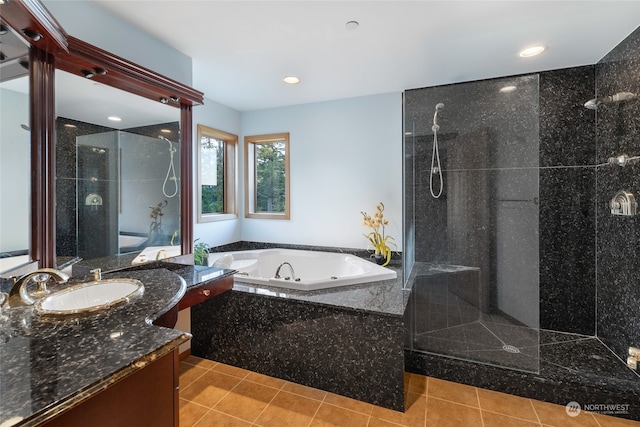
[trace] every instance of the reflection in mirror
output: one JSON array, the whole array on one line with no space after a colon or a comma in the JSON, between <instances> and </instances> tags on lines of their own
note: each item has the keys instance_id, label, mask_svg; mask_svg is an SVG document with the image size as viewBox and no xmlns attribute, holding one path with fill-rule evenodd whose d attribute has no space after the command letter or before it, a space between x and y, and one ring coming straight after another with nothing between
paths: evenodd
<instances>
[{"instance_id":1,"label":"reflection in mirror","mask_svg":"<svg viewBox=\"0 0 640 427\"><path fill-rule=\"evenodd\" d=\"M149 248L163 247L168 255L180 254L180 191L179 110L57 69L56 78L56 252L59 265L71 258L93 259L111 255L130 254Z\"/></svg>"},{"instance_id":2,"label":"reflection in mirror","mask_svg":"<svg viewBox=\"0 0 640 427\"><path fill-rule=\"evenodd\" d=\"M0 34L0 44L2 48L0 55L0 273L8 271L27 263L31 260L29 255L30 235L30 151L29 89L28 66L29 46L7 26L3 25Z\"/></svg>"}]
</instances>

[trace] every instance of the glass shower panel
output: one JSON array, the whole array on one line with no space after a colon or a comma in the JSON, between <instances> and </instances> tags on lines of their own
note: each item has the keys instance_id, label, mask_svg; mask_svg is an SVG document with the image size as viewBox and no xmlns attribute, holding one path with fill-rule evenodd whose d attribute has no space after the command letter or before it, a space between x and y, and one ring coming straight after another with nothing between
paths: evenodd
<instances>
[{"instance_id":1,"label":"glass shower panel","mask_svg":"<svg viewBox=\"0 0 640 427\"><path fill-rule=\"evenodd\" d=\"M405 198L411 198L411 204L405 199L405 234L410 230L415 236L412 248L404 248L416 258L412 266L413 285L409 308L410 348L415 350L532 372L539 370L539 348L538 161L539 157L538 116L538 75L531 75L412 90L405 92L405 136L411 128L411 142L405 137Z\"/></svg>"}]
</instances>

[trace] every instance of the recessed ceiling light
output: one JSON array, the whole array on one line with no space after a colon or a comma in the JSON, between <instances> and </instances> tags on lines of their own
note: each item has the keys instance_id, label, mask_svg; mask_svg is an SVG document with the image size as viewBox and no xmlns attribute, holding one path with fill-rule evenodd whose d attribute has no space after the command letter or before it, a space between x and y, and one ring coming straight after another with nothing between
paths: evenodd
<instances>
[{"instance_id":1,"label":"recessed ceiling light","mask_svg":"<svg viewBox=\"0 0 640 427\"><path fill-rule=\"evenodd\" d=\"M359 27L359 23L357 21L351 20L353 21L348 21L346 24L346 28L349 30L354 30L358 28Z\"/></svg>"},{"instance_id":2,"label":"recessed ceiling light","mask_svg":"<svg viewBox=\"0 0 640 427\"><path fill-rule=\"evenodd\" d=\"M165 133L167 134L173 132L169 129L161 129L160 131L161 133Z\"/></svg>"},{"instance_id":3,"label":"recessed ceiling light","mask_svg":"<svg viewBox=\"0 0 640 427\"><path fill-rule=\"evenodd\" d=\"M109 115L108 120L113 121L114 121L118 122L122 120L120 117L114 116L110 116Z\"/></svg>"},{"instance_id":4,"label":"recessed ceiling light","mask_svg":"<svg viewBox=\"0 0 640 427\"><path fill-rule=\"evenodd\" d=\"M299 78L295 76L286 76L288 77L284 77L283 81L288 84L296 84L300 82L300 78Z\"/></svg>"},{"instance_id":5,"label":"recessed ceiling light","mask_svg":"<svg viewBox=\"0 0 640 427\"><path fill-rule=\"evenodd\" d=\"M73 124L67 123L63 125L65 126L63 127L72 128L77 128L77 126Z\"/></svg>"},{"instance_id":6,"label":"recessed ceiling light","mask_svg":"<svg viewBox=\"0 0 640 427\"><path fill-rule=\"evenodd\" d=\"M510 85L509 86L505 86L500 89L499 91L503 93L508 93L516 90L517 88L516 86Z\"/></svg>"},{"instance_id":7,"label":"recessed ceiling light","mask_svg":"<svg viewBox=\"0 0 640 427\"><path fill-rule=\"evenodd\" d=\"M519 52L519 56L522 57L530 57L538 55L545 51L547 47L543 45L538 45L540 46L534 46L527 48L524 49Z\"/></svg>"}]
</instances>

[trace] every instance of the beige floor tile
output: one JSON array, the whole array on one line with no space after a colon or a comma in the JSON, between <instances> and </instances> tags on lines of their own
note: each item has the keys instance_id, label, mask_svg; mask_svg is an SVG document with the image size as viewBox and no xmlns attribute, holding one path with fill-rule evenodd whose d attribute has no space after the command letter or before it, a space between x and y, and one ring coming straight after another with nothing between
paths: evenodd
<instances>
[{"instance_id":1,"label":"beige floor tile","mask_svg":"<svg viewBox=\"0 0 640 427\"><path fill-rule=\"evenodd\" d=\"M566 407L562 405L558 405L540 401L532 400L533 405L541 423L544 425L558 427L597 427L598 425L592 414L584 411L580 412L579 416L573 417L569 416L566 411Z\"/></svg>"},{"instance_id":2,"label":"beige floor tile","mask_svg":"<svg viewBox=\"0 0 640 427\"><path fill-rule=\"evenodd\" d=\"M280 391L259 416L255 423L260 426L267 427L294 427L307 426L314 416L321 402L298 395L286 392Z\"/></svg>"},{"instance_id":3,"label":"beige floor tile","mask_svg":"<svg viewBox=\"0 0 640 427\"><path fill-rule=\"evenodd\" d=\"M219 372L238 377L244 379L251 372L237 367L220 363L215 364L211 369Z\"/></svg>"},{"instance_id":4,"label":"beige floor tile","mask_svg":"<svg viewBox=\"0 0 640 427\"><path fill-rule=\"evenodd\" d=\"M479 409L447 401L431 397L427 398L426 423L426 427L483 427L481 414Z\"/></svg>"},{"instance_id":5,"label":"beige floor tile","mask_svg":"<svg viewBox=\"0 0 640 427\"><path fill-rule=\"evenodd\" d=\"M217 404L235 387L242 381L241 379L215 371L208 371L188 386L180 390L180 397L207 407L212 408Z\"/></svg>"},{"instance_id":6,"label":"beige floor tile","mask_svg":"<svg viewBox=\"0 0 640 427\"><path fill-rule=\"evenodd\" d=\"M369 416L361 413L338 407L325 403L323 403L318 410L309 427L366 427L369 420Z\"/></svg>"},{"instance_id":7,"label":"beige floor tile","mask_svg":"<svg viewBox=\"0 0 640 427\"><path fill-rule=\"evenodd\" d=\"M529 399L489 390L477 388L480 406L480 409L530 421L538 422L538 418Z\"/></svg>"},{"instance_id":8,"label":"beige floor tile","mask_svg":"<svg viewBox=\"0 0 640 427\"><path fill-rule=\"evenodd\" d=\"M407 405L405 412L395 411L377 406L374 406L371 415L373 417L405 426L420 426L424 425L427 399L425 395L409 392L406 397Z\"/></svg>"},{"instance_id":9,"label":"beige floor tile","mask_svg":"<svg viewBox=\"0 0 640 427\"><path fill-rule=\"evenodd\" d=\"M246 380L250 381L267 386L279 389L283 387L286 381L281 379L253 372L249 372L245 379Z\"/></svg>"},{"instance_id":10,"label":"beige floor tile","mask_svg":"<svg viewBox=\"0 0 640 427\"><path fill-rule=\"evenodd\" d=\"M179 369L179 385L180 389L182 389L190 384L205 373L208 371L206 369L192 365L184 364L180 364Z\"/></svg>"},{"instance_id":11,"label":"beige floor tile","mask_svg":"<svg viewBox=\"0 0 640 427\"><path fill-rule=\"evenodd\" d=\"M194 427L250 427L252 424L234 417L228 415L211 409ZM181 425L180 427L186 427Z\"/></svg>"},{"instance_id":12,"label":"beige floor tile","mask_svg":"<svg viewBox=\"0 0 640 427\"><path fill-rule=\"evenodd\" d=\"M191 355L184 359L181 363L187 364L200 367L206 369L210 369L218 363L216 362Z\"/></svg>"},{"instance_id":13,"label":"beige floor tile","mask_svg":"<svg viewBox=\"0 0 640 427\"><path fill-rule=\"evenodd\" d=\"M474 407L479 408L478 396L475 388L473 387L457 383L433 378L429 378L428 383L428 396Z\"/></svg>"},{"instance_id":14,"label":"beige floor tile","mask_svg":"<svg viewBox=\"0 0 640 427\"><path fill-rule=\"evenodd\" d=\"M216 410L253 423L279 391L276 389L247 381L242 381L225 397L213 408Z\"/></svg>"},{"instance_id":15,"label":"beige floor tile","mask_svg":"<svg viewBox=\"0 0 640 427\"><path fill-rule=\"evenodd\" d=\"M608 416L597 414L592 414L601 427L640 427L640 421L634 421L612 416Z\"/></svg>"},{"instance_id":16,"label":"beige floor tile","mask_svg":"<svg viewBox=\"0 0 640 427\"><path fill-rule=\"evenodd\" d=\"M538 427L541 425L537 422L529 421L511 417L501 414L485 411L481 411L484 427Z\"/></svg>"},{"instance_id":17,"label":"beige floor tile","mask_svg":"<svg viewBox=\"0 0 640 427\"><path fill-rule=\"evenodd\" d=\"M367 427L397 427L402 425L394 423L388 421L376 418L371 417ZM421 426L414 426L417 427L423 427Z\"/></svg>"},{"instance_id":18,"label":"beige floor tile","mask_svg":"<svg viewBox=\"0 0 640 427\"><path fill-rule=\"evenodd\" d=\"M179 413L180 425L182 427L193 427L195 423L205 415L209 410L209 409L200 405L180 399Z\"/></svg>"},{"instance_id":19,"label":"beige floor tile","mask_svg":"<svg viewBox=\"0 0 640 427\"><path fill-rule=\"evenodd\" d=\"M303 396L309 398L322 401L328 393L322 390L317 389L295 383L287 382L282 388L282 390Z\"/></svg>"},{"instance_id":20,"label":"beige floor tile","mask_svg":"<svg viewBox=\"0 0 640 427\"><path fill-rule=\"evenodd\" d=\"M343 396L332 393L328 393L325 397L324 402L340 407L362 413L366 415L370 415L372 410L375 406L371 404L353 399Z\"/></svg>"},{"instance_id":21,"label":"beige floor tile","mask_svg":"<svg viewBox=\"0 0 640 427\"><path fill-rule=\"evenodd\" d=\"M423 394L427 394L427 388L428 378L422 375L414 374L410 374L407 382L405 378L405 384L408 382L408 391L415 393Z\"/></svg>"}]
</instances>

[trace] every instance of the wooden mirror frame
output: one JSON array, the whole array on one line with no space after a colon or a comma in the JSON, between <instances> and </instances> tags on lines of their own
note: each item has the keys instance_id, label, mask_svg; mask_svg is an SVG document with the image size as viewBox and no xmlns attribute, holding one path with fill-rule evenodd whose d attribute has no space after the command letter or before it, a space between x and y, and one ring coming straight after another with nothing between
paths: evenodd
<instances>
[{"instance_id":1,"label":"wooden mirror frame","mask_svg":"<svg viewBox=\"0 0 640 427\"><path fill-rule=\"evenodd\" d=\"M193 184L192 169L193 165L192 140L192 107L203 103L203 93L67 34L55 19L38 0L12 0L0 6L0 16L4 22L26 38L30 45L30 84L31 168L31 239L29 251L32 260L37 260L40 268L57 268L56 257L55 188L55 70L59 69L83 77L83 69L95 72L93 79L101 83L180 109L180 173L180 202L181 254L193 253ZM104 70L107 74L101 74L95 70Z\"/></svg>"}]
</instances>

